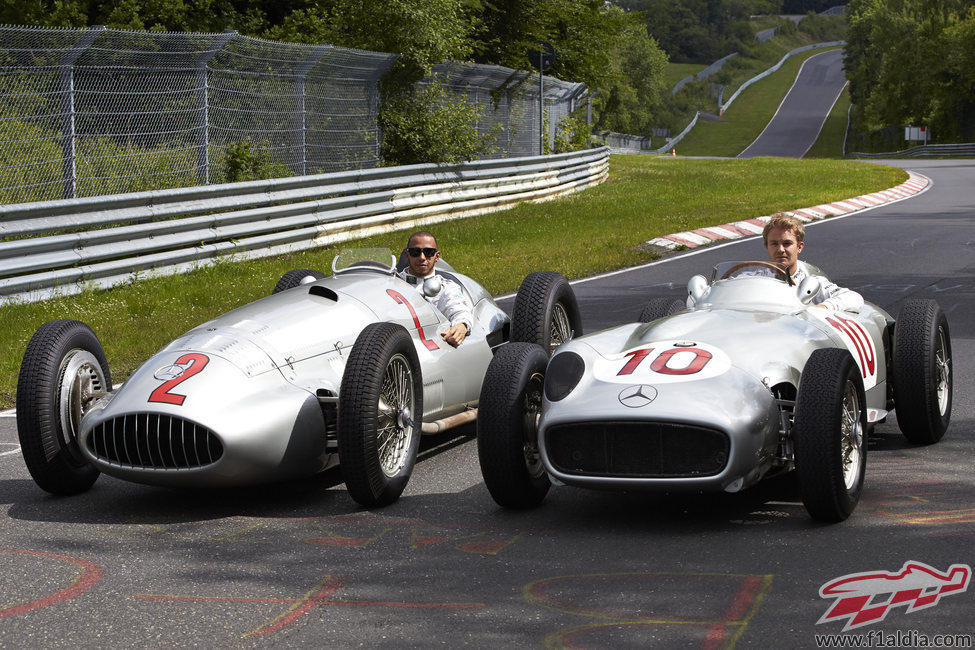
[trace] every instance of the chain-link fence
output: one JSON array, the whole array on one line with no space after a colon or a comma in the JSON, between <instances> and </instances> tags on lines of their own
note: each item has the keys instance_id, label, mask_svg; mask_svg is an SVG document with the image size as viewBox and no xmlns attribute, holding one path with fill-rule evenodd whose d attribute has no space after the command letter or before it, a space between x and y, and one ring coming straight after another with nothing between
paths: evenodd
<instances>
[{"instance_id":1,"label":"chain-link fence","mask_svg":"<svg viewBox=\"0 0 975 650\"><path fill-rule=\"evenodd\" d=\"M230 32L215 34L129 32L96 27L83 30L0 26L0 204L88 196L221 182L234 164L264 165L274 175L302 175L374 167L380 164L379 81L398 56L323 45L305 45L266 41ZM497 135L496 157L539 153L537 92L525 73L495 67L451 64L436 69L445 87L477 105L482 114L480 129ZM585 91L585 86L546 78L548 142L553 142L555 128Z\"/></svg>"},{"instance_id":2,"label":"chain-link fence","mask_svg":"<svg viewBox=\"0 0 975 650\"><path fill-rule=\"evenodd\" d=\"M482 114L477 127L480 134L494 136L493 152L486 157L495 158L546 154L556 149L556 134L567 128L564 120L581 108L588 95L586 84L567 82L545 75L539 84L539 74L496 66L455 63L436 65L429 80L435 79L456 97L463 98L468 105L477 107ZM540 84L543 98L541 112L538 101ZM540 122L544 128L541 138L538 131Z\"/></svg>"}]
</instances>

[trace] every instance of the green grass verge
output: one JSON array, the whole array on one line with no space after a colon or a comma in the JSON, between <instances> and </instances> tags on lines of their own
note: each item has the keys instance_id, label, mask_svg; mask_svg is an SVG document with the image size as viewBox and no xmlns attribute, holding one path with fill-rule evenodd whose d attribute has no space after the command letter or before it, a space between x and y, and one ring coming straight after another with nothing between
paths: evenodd
<instances>
[{"instance_id":1,"label":"green grass verge","mask_svg":"<svg viewBox=\"0 0 975 650\"><path fill-rule=\"evenodd\" d=\"M766 158L746 160L701 160L633 155L612 156L610 180L594 188L553 201L520 205L510 210L432 226L446 259L459 270L479 279L494 295L514 291L527 273L545 268L576 278L651 261L656 255L640 245L652 238L689 229L729 222L851 197L892 187L908 177L902 170L862 162L821 160L801 161ZM226 311L269 294L279 277L289 269L306 268L328 271L336 249L331 247L273 258L246 262L226 261L182 275L143 279L105 291L91 291L32 304L9 304L0 306L2 348L5 352L0 361L0 409L13 405L20 362L30 336L45 320L71 318L87 322L103 341L115 381L125 379L151 354L183 332ZM397 251L404 246L408 232L395 232L343 246L383 246Z\"/></svg>"},{"instance_id":2,"label":"green grass verge","mask_svg":"<svg viewBox=\"0 0 975 650\"><path fill-rule=\"evenodd\" d=\"M680 155L736 156L751 144L762 132L774 115L783 98L794 82L801 66L810 57L820 54L829 49L816 49L795 55L789 58L778 71L747 87L735 100L717 122L700 119L688 135L675 145Z\"/></svg>"},{"instance_id":3,"label":"green grass verge","mask_svg":"<svg viewBox=\"0 0 975 650\"><path fill-rule=\"evenodd\" d=\"M668 63L664 71L664 78L665 86L668 90L673 87L676 83L687 76L696 74L708 66L701 64L679 63Z\"/></svg>"}]
</instances>

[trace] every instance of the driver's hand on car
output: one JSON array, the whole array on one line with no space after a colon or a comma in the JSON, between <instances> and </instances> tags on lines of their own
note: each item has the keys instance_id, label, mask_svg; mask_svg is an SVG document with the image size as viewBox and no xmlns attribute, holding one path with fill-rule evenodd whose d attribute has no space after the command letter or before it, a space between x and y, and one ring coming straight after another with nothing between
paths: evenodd
<instances>
[{"instance_id":1,"label":"driver's hand on car","mask_svg":"<svg viewBox=\"0 0 975 650\"><path fill-rule=\"evenodd\" d=\"M443 340L453 347L456 347L460 345L469 333L468 326L464 323L458 323L460 324L450 326L440 334Z\"/></svg>"}]
</instances>

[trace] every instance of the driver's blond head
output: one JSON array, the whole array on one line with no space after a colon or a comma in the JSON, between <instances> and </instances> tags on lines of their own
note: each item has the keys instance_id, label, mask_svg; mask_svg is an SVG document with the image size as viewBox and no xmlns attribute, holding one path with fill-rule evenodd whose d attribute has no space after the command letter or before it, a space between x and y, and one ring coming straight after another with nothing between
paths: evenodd
<instances>
[{"instance_id":1,"label":"driver's blond head","mask_svg":"<svg viewBox=\"0 0 975 650\"><path fill-rule=\"evenodd\" d=\"M795 236L796 241L800 243L804 241L804 227L802 222L798 219L780 212L772 215L763 230L763 241L766 246L768 245L768 235L771 230L776 229L781 229L793 232Z\"/></svg>"}]
</instances>

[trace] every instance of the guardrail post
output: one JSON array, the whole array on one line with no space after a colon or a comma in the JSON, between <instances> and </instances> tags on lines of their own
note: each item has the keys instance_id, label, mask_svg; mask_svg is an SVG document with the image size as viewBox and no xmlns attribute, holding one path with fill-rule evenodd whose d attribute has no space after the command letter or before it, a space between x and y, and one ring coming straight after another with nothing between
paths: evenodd
<instances>
[{"instance_id":1,"label":"guardrail post","mask_svg":"<svg viewBox=\"0 0 975 650\"><path fill-rule=\"evenodd\" d=\"M197 166L199 183L207 185L210 183L209 139L208 64L226 45L238 33L234 30L226 30L215 38L213 45L198 58L196 63L197 73L197 110L198 118L197 139L198 159Z\"/></svg>"},{"instance_id":2,"label":"guardrail post","mask_svg":"<svg viewBox=\"0 0 975 650\"><path fill-rule=\"evenodd\" d=\"M88 30L84 32L78 42L69 50L62 55L60 63L60 88L62 127L63 198L74 198L76 193L76 144L74 90L74 65L78 58L90 47L93 42L106 28L99 25L94 25Z\"/></svg>"}]
</instances>

